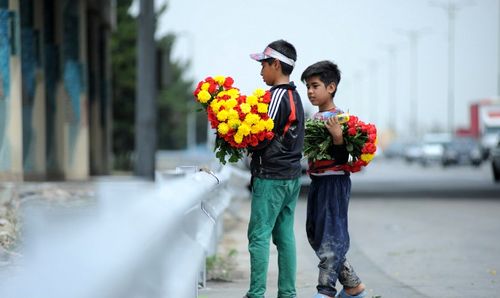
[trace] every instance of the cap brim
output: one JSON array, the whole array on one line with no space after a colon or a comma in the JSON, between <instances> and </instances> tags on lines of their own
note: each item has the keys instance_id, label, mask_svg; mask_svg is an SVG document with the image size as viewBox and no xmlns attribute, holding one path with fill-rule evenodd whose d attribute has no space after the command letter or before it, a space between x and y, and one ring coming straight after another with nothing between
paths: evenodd
<instances>
[{"instance_id":1,"label":"cap brim","mask_svg":"<svg viewBox=\"0 0 500 298\"><path fill-rule=\"evenodd\" d=\"M250 57L255 60L260 62L261 61L265 59L266 57L264 53L253 53L255 54L250 54Z\"/></svg>"}]
</instances>

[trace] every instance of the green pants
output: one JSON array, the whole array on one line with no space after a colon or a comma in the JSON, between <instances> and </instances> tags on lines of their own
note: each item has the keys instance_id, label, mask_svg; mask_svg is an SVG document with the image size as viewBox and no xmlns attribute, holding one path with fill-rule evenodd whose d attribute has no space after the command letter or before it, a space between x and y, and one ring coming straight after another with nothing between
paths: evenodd
<instances>
[{"instance_id":1,"label":"green pants","mask_svg":"<svg viewBox=\"0 0 500 298\"><path fill-rule=\"evenodd\" d=\"M296 203L300 190L300 184L299 179L287 180L277 180L254 178L250 220L248 228L248 247L251 259L251 265L250 288L247 294L248 298L263 298L265 293L270 249L270 243L271 235L278 252L278 267L279 271L278 282L278 298L291 298L296 297L295 283L296 279L296 252L294 230L294 214Z\"/></svg>"}]
</instances>

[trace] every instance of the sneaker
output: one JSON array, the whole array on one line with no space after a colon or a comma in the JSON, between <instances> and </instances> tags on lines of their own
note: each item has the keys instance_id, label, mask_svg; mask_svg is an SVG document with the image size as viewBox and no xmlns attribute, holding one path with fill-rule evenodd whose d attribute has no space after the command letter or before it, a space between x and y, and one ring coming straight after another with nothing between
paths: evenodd
<instances>
[{"instance_id":1,"label":"sneaker","mask_svg":"<svg viewBox=\"0 0 500 298\"><path fill-rule=\"evenodd\" d=\"M356 295L349 295L342 289L336 296L336 298L362 298L366 297L366 291L364 290L359 293Z\"/></svg>"},{"instance_id":2,"label":"sneaker","mask_svg":"<svg viewBox=\"0 0 500 298\"><path fill-rule=\"evenodd\" d=\"M312 297L315 298L329 298L329 296L324 295L320 293L318 293L314 296Z\"/></svg>"}]
</instances>

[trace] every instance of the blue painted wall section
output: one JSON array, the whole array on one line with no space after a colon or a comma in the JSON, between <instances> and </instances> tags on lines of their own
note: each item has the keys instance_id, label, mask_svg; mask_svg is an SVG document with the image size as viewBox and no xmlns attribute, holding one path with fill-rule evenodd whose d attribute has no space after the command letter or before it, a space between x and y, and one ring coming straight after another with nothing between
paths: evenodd
<instances>
[{"instance_id":1,"label":"blue painted wall section","mask_svg":"<svg viewBox=\"0 0 500 298\"><path fill-rule=\"evenodd\" d=\"M0 8L0 86L1 90L0 95L0 172L2 172L10 170L11 164L11 155L9 141L6 134L6 126L9 114L7 110L9 106L10 86L10 45L9 32L10 12L6 9ZM0 1L0 7L3 7L5 1Z\"/></svg>"}]
</instances>

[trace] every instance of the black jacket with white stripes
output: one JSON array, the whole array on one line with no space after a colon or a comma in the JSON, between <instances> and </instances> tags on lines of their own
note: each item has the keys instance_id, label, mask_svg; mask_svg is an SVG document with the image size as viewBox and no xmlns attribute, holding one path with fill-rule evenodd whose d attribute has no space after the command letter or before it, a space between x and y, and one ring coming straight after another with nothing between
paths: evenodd
<instances>
[{"instance_id":1,"label":"black jacket with white stripes","mask_svg":"<svg viewBox=\"0 0 500 298\"><path fill-rule=\"evenodd\" d=\"M270 89L271 95L271 99L268 110L268 115L274 120L274 139L261 143L250 151L252 156L251 165L252 176L267 179L293 179L301 177L301 166L300 161L302 157L303 144L304 140L304 126L305 120L304 112L300 96L296 90L295 83L291 82L288 84L274 86ZM292 96L295 113L295 118L290 122L290 117L293 109L290 99L290 92Z\"/></svg>"}]
</instances>

